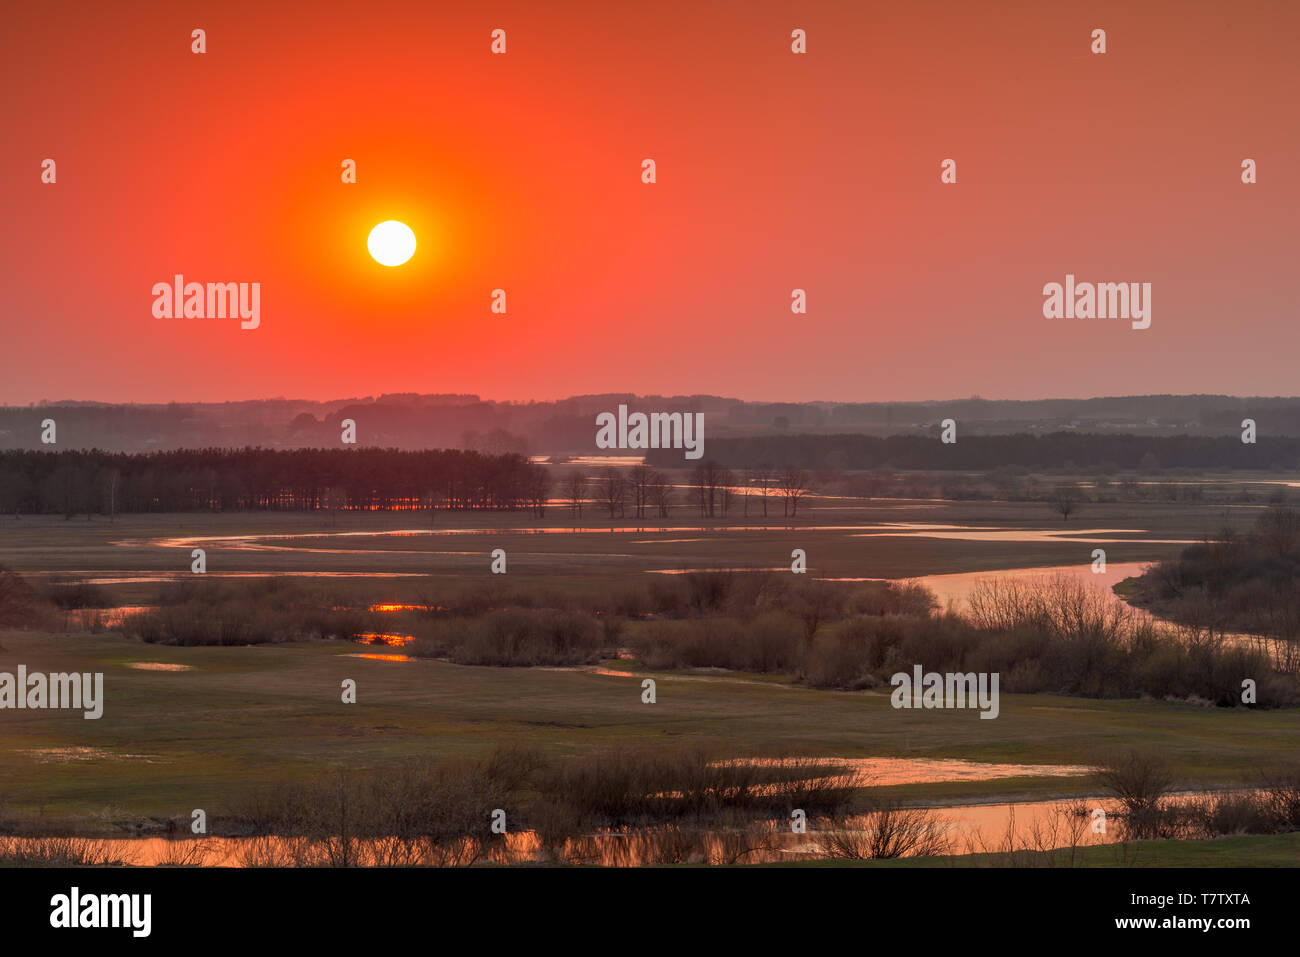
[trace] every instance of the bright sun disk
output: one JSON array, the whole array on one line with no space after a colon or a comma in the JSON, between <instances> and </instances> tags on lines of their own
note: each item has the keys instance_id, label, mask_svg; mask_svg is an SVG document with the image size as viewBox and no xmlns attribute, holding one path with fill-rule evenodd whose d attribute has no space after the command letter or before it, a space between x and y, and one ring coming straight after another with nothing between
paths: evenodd
<instances>
[{"instance_id":1,"label":"bright sun disk","mask_svg":"<svg viewBox=\"0 0 1300 957\"><path fill-rule=\"evenodd\" d=\"M393 267L401 265L411 258L416 248L416 237L412 230L404 223L394 220L388 220L375 225L368 236L367 247L372 257L382 265Z\"/></svg>"}]
</instances>

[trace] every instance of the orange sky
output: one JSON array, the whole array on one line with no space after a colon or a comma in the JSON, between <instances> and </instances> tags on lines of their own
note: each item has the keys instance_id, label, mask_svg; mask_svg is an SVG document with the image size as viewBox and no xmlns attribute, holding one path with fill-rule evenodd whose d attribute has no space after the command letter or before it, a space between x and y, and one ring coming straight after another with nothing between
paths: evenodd
<instances>
[{"instance_id":1,"label":"orange sky","mask_svg":"<svg viewBox=\"0 0 1300 957\"><path fill-rule=\"evenodd\" d=\"M396 2L233 3L27 4L6 12L0 202L4 212L0 403L50 399L150 401L370 395L385 392L471 392L497 399L549 398L583 392L715 393L757 399L862 400L1214 392L1296 395L1296 271L1300 80L1293 49L1300 13L1296 3L1000 3L992 13L967 0L901 3L490 3ZM1140 332L1121 322L1044 319L1042 286L1070 272L1083 280L1152 282L1153 326ZM261 328L242 332L237 321L153 318L151 288L178 272L195 281L261 281ZM389 217L410 223L421 244L410 264L389 270L366 255L368 228ZM792 288L808 290L809 315L790 314ZM939 162L957 159L958 185L939 183ZM1259 163L1259 184L1240 184L1242 158ZM808 54L789 52L792 28L808 30ZM1092 28L1108 30L1108 53L1089 53ZM507 30L508 54L492 56L489 32ZM658 184L640 183L642 158L658 161ZM344 157L358 161L358 184L339 182ZM207 30L208 53L190 53L192 28ZM509 314L492 315L489 295L504 287ZM39 182L44 157L58 161L56 185Z\"/></svg>"}]
</instances>

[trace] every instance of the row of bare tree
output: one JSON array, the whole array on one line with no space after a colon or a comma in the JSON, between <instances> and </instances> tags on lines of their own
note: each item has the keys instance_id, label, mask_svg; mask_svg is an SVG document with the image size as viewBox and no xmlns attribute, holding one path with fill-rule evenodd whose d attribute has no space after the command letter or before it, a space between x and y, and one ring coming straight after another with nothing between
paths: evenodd
<instances>
[{"instance_id":1,"label":"row of bare tree","mask_svg":"<svg viewBox=\"0 0 1300 957\"><path fill-rule=\"evenodd\" d=\"M582 517L586 505L590 503L604 510L610 518L625 517L630 512L638 519L651 515L668 518L679 491L688 493L686 504L697 506L701 517L727 517L739 497L744 517L749 517L751 508L760 509L764 519L768 516L768 499L775 496L782 501L783 517L796 517L799 503L810 489L808 473L792 467L778 473L766 468L746 469L738 475L709 460L692 469L688 485L676 485L667 474L641 464L624 472L610 467L592 477L577 468L568 474L562 484L562 497L575 517Z\"/></svg>"},{"instance_id":2,"label":"row of bare tree","mask_svg":"<svg viewBox=\"0 0 1300 957\"><path fill-rule=\"evenodd\" d=\"M551 490L548 470L517 454L493 455L457 450L408 451L370 448L281 450L251 448L186 450L141 454L94 451L0 451L0 513L67 514L255 510L513 510L527 508L542 515Z\"/></svg>"},{"instance_id":3,"label":"row of bare tree","mask_svg":"<svg viewBox=\"0 0 1300 957\"><path fill-rule=\"evenodd\" d=\"M0 451L0 513L73 514L253 510L528 510L543 516L552 491L551 472L516 453L497 455L457 450L409 451L371 448L282 450L249 448L186 450L141 454L73 450L60 452ZM560 497L579 518L590 503L611 517L669 517L673 506L695 507L702 518L729 518L739 501L744 516L769 514L769 499L780 499L783 517L793 518L811 485L809 474L799 468L754 468L737 473L706 460L687 473L670 474L643 464L626 470L608 468L594 475L575 469L561 482Z\"/></svg>"}]
</instances>

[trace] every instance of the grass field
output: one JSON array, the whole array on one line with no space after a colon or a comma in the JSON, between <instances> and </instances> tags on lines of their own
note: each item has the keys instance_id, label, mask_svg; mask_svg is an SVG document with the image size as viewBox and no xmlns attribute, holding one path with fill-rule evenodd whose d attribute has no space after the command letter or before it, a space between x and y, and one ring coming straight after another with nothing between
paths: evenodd
<instances>
[{"instance_id":1,"label":"grass field","mask_svg":"<svg viewBox=\"0 0 1300 957\"><path fill-rule=\"evenodd\" d=\"M487 752L501 742L532 744L557 753L579 753L599 747L653 741L705 743L723 755L956 757L980 761L1038 764L1083 764L1114 744L1154 746L1173 761L1185 786L1233 784L1260 764L1284 758L1300 749L1300 713L1228 711L1167 702L1003 695L1000 718L987 722L971 711L894 711L886 694L811 691L774 678L660 674L656 704L642 704L640 680L580 672L466 667L425 659L399 662L348 657L360 650L350 643L330 642L230 648L149 647L110 635L45 635L11 632L0 635L5 660L43 671L104 671L106 704L103 718L90 722L75 712L7 711L0 737L8 778L3 797L10 810L99 819L186 815L192 807L220 808L252 787L333 767L382 767L414 754L442 756ZM1087 793L1088 785L1075 776L902 786L908 799L938 802ZM120 758L54 760L45 749L95 748ZM181 663L193 670L179 672L132 669L131 662ZM339 686L345 677L357 680L357 704L342 704Z\"/></svg>"},{"instance_id":2,"label":"grass field","mask_svg":"<svg viewBox=\"0 0 1300 957\"><path fill-rule=\"evenodd\" d=\"M208 572L326 572L420 574L458 583L487 574L490 549L506 548L512 578L539 579L558 585L608 581L654 569L726 567L788 567L793 547L807 550L809 573L817 576L903 577L1090 562L1094 543L1068 540L968 541L905 534L861 536L852 528L819 530L818 526L864 526L867 532L884 523L918 523L1074 534L1091 529L1134 530L1100 537L1119 539L1105 544L1110 563L1149 561L1175 556L1181 546L1161 540L1195 540L1227 523L1246 528L1263 505L1089 504L1065 523L1043 503L854 500L809 498L794 521L781 519L779 503L769 502L769 518L743 518L734 507L729 520L700 520L692 509L679 505L669 518L601 520L598 509L588 505L583 520L574 520L566 508L555 507L541 521L523 513L342 513L336 518L301 513L148 515L118 516L115 521L47 516L0 519L0 562L22 572L129 571L189 573L191 542L155 543L159 539L206 538ZM247 535L304 536L240 547L231 539ZM435 535L372 537L365 532L426 529ZM130 599L147 596L148 589L123 594ZM402 582L385 586L401 591Z\"/></svg>"},{"instance_id":3,"label":"grass field","mask_svg":"<svg viewBox=\"0 0 1300 957\"><path fill-rule=\"evenodd\" d=\"M1003 695L999 719L985 722L973 711L895 711L885 693L814 691L781 676L661 673L655 705L641 703L641 671L634 662L611 664L634 678L561 670L466 667L433 660L390 661L353 657L370 649L343 642L193 648L145 645L115 634L0 631L0 670L104 672L106 698L103 719L87 722L79 712L6 711L0 715L0 814L35 815L88 834L151 818L184 819L198 806L215 815L259 786L308 777L330 767L391 768L414 755L449 756L487 753L502 743L530 744L557 755L646 742L704 743L720 755L943 758L1030 764L1085 765L1113 747L1136 745L1156 749L1170 760L1184 788L1227 786L1300 751L1300 710L1210 709L1181 702ZM807 550L810 575L833 577L898 577L1091 562L1095 542L1066 540L972 541L903 534L854 538L854 529L813 527L913 522L1026 532L1134 529L1103 534L1110 563L1170 558L1183 546L1158 540L1196 538L1228 522L1248 526L1255 507L1211 505L1089 505L1065 524L1043 504L857 501L808 499L794 524L772 516L763 530L739 531L716 522L705 528L683 507L670 520L600 522L589 513L576 534L515 531L537 520L520 515L343 514L337 520L296 514L121 516L115 521L43 517L0 520L0 562L27 575L114 578L133 574L188 573L192 546L206 548L208 573L349 573L331 583L360 602L410 601L488 578L490 549L507 549L511 586L535 583L562 590L644 581L652 568L788 567L793 547ZM1093 787L1077 775L897 786L894 791L912 803L954 803L1083 795ZM148 603L160 587L153 581L103 586L121 604ZM1163 863L1210 861L1221 841L1200 848L1151 847ZM1297 848L1292 836L1248 845L1264 864ZM450 534L409 536L336 535L425 528ZM357 704L342 704L339 684L348 677L358 684ZM541 526L573 528L568 512L558 509ZM133 669L142 662L185 666L183 671ZM241 535L304 536L239 544Z\"/></svg>"}]
</instances>

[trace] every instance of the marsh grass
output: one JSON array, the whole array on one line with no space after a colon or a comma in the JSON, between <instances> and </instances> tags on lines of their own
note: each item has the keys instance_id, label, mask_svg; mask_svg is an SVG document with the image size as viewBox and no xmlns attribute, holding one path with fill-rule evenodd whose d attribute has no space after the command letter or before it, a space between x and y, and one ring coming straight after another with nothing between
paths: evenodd
<instances>
[{"instance_id":1,"label":"marsh grass","mask_svg":"<svg viewBox=\"0 0 1300 957\"><path fill-rule=\"evenodd\" d=\"M103 840L71 836L28 837L0 836L0 865L54 867L128 865L135 863L134 849Z\"/></svg>"},{"instance_id":2,"label":"marsh grass","mask_svg":"<svg viewBox=\"0 0 1300 957\"><path fill-rule=\"evenodd\" d=\"M822 835L822 844L827 857L848 860L872 860L897 858L907 856L936 856L949 852L951 842L942 823L931 810L923 808L907 808L894 799L875 800L867 813L852 818L836 817Z\"/></svg>"},{"instance_id":3,"label":"marsh grass","mask_svg":"<svg viewBox=\"0 0 1300 957\"><path fill-rule=\"evenodd\" d=\"M600 863L617 867L692 864L714 866L732 866L769 858L780 848L783 835L775 822L748 822L743 825L718 829L704 829L694 825L672 822L645 828L627 828L571 838L561 847L551 849L546 859L557 863L578 864Z\"/></svg>"},{"instance_id":4,"label":"marsh grass","mask_svg":"<svg viewBox=\"0 0 1300 957\"><path fill-rule=\"evenodd\" d=\"M1178 783L1168 763L1154 752L1132 749L1115 753L1097 767L1093 775L1100 786L1119 803L1111 815L1120 825L1125 840L1213 838L1241 834L1280 834L1300 829L1300 765L1275 766L1256 773L1254 782L1244 782L1241 788L1202 795L1180 796L1173 794Z\"/></svg>"},{"instance_id":5,"label":"marsh grass","mask_svg":"<svg viewBox=\"0 0 1300 957\"><path fill-rule=\"evenodd\" d=\"M165 583L158 593L156 606L124 620L117 630L148 643L171 645L247 645L315 639L358 639L359 635L377 630L374 614L343 606L327 586L307 586L286 578L272 578L235 582L202 580Z\"/></svg>"},{"instance_id":6,"label":"marsh grass","mask_svg":"<svg viewBox=\"0 0 1300 957\"><path fill-rule=\"evenodd\" d=\"M809 813L841 809L852 800L856 787L854 773L845 767L802 757L776 763L760 763L738 759L717 760L702 748L673 751L644 748L613 749L584 758L558 761L543 769L538 788L552 801L563 802L584 825L606 827L681 819L705 820L736 811L785 816L798 807Z\"/></svg>"},{"instance_id":7,"label":"marsh grass","mask_svg":"<svg viewBox=\"0 0 1300 957\"><path fill-rule=\"evenodd\" d=\"M644 667L660 670L716 668L764 674L787 674L812 687L853 691L878 687L918 663L939 672L997 672L1002 692L1068 694L1089 697L1158 697L1239 706L1243 676L1255 680L1258 706L1274 707L1300 703L1300 645L1274 640L1273 645L1233 643L1214 630L1167 626L1148 620L1078 579L1058 575L1038 581L995 579L976 584L968 613L936 612L933 594L914 582L822 583L765 572L692 573L624 587L620 594L511 585L496 580L475 586L439 605L434 598L397 618L348 607L340 591L281 577L238 582L184 580L162 587L155 607L124 620L116 629L147 642L186 645L240 645L311 639L350 639L399 627L413 634L407 653L461 664L506 667L581 666L617 655L624 646ZM0 575L0 596L14 608L27 608L35 598L23 582Z\"/></svg>"},{"instance_id":8,"label":"marsh grass","mask_svg":"<svg viewBox=\"0 0 1300 957\"><path fill-rule=\"evenodd\" d=\"M586 613L541 609L508 608L488 612L478 619L452 619L432 623L407 646L407 653L422 657L445 658L458 664L519 667L540 666L564 666L593 663L604 654L612 654L618 632Z\"/></svg>"},{"instance_id":9,"label":"marsh grass","mask_svg":"<svg viewBox=\"0 0 1300 957\"><path fill-rule=\"evenodd\" d=\"M156 861L156 866L177 867L200 867L213 863L217 853L212 844L201 839L180 838L175 840L168 840L165 844L165 850Z\"/></svg>"},{"instance_id":10,"label":"marsh grass","mask_svg":"<svg viewBox=\"0 0 1300 957\"><path fill-rule=\"evenodd\" d=\"M655 621L644 626L628 641L629 649L651 669L674 669L716 667L760 673L788 673L798 668L803 657L806 637L804 625L794 616L785 612L765 612L747 622L727 618Z\"/></svg>"},{"instance_id":11,"label":"marsh grass","mask_svg":"<svg viewBox=\"0 0 1300 957\"><path fill-rule=\"evenodd\" d=\"M695 856L702 862L734 862L769 848L777 828L798 807L810 813L842 811L858 790L852 771L832 763L796 758L771 763L715 758L704 750L616 749L578 758L545 758L533 751L509 747L480 759L438 763L412 762L390 772L340 771L305 783L261 790L220 818L226 826L251 837L236 853L238 861L253 866L459 866L508 857L506 838L490 829L493 809L505 810L510 833L533 830L542 860L580 862L596 856L608 861L611 835L625 841L628 860L673 863Z\"/></svg>"},{"instance_id":12,"label":"marsh grass","mask_svg":"<svg viewBox=\"0 0 1300 957\"><path fill-rule=\"evenodd\" d=\"M1028 827L1017 826L1014 807L1011 811L1006 828L993 840L981 834L966 838L964 852L981 866L1022 868L1027 867L1078 867L1083 865L1083 851L1091 825L1090 810L1081 803L1058 803L1046 817L1037 816Z\"/></svg>"}]
</instances>

